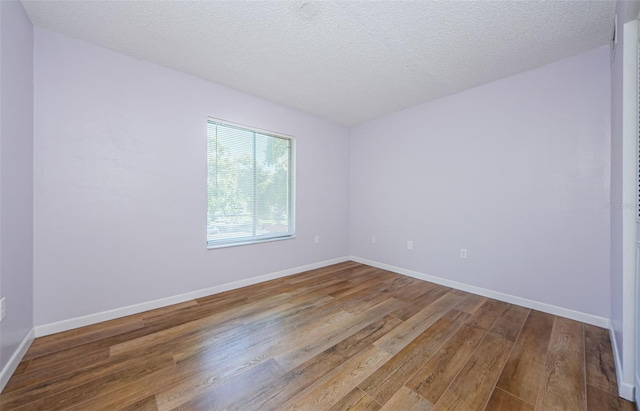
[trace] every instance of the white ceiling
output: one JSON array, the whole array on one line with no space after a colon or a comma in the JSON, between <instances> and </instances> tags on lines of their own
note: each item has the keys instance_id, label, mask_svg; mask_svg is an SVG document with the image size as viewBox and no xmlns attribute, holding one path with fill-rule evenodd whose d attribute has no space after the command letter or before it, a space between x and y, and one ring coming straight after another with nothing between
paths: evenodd
<instances>
[{"instance_id":1,"label":"white ceiling","mask_svg":"<svg viewBox=\"0 0 640 411\"><path fill-rule=\"evenodd\" d=\"M285 1L23 1L26 11L36 25L262 97L349 126L523 71L609 43L612 36L615 7L614 1L367 1L337 1L323 2Z\"/></svg>"}]
</instances>

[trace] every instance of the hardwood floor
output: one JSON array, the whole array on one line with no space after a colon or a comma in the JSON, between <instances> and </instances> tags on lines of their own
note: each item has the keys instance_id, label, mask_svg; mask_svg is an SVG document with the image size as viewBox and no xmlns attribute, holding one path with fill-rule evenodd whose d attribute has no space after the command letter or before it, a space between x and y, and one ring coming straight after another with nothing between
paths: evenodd
<instances>
[{"instance_id":1,"label":"hardwood floor","mask_svg":"<svg viewBox=\"0 0 640 411\"><path fill-rule=\"evenodd\" d=\"M352 262L348 262L95 325L36 339L0 397L1 410L319 410L594 410L635 410L634 404L619 398L608 330L429 283Z\"/></svg>"}]
</instances>

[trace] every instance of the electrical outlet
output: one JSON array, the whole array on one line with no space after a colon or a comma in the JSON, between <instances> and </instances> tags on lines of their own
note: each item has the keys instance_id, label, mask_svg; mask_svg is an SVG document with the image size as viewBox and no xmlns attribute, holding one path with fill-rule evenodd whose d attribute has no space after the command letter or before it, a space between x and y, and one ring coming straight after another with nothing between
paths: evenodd
<instances>
[{"instance_id":1,"label":"electrical outlet","mask_svg":"<svg viewBox=\"0 0 640 411\"><path fill-rule=\"evenodd\" d=\"M409 250L413 250L413 241L409 240L407 242L407 249Z\"/></svg>"},{"instance_id":2,"label":"electrical outlet","mask_svg":"<svg viewBox=\"0 0 640 411\"><path fill-rule=\"evenodd\" d=\"M315 244L319 244L320 240L320 238L317 234L314 239Z\"/></svg>"},{"instance_id":3,"label":"electrical outlet","mask_svg":"<svg viewBox=\"0 0 640 411\"><path fill-rule=\"evenodd\" d=\"M1 321L5 318L6 312L6 297L1 299L0 300L0 321Z\"/></svg>"},{"instance_id":4,"label":"electrical outlet","mask_svg":"<svg viewBox=\"0 0 640 411\"><path fill-rule=\"evenodd\" d=\"M467 249L460 249L460 258L463 259L467 259Z\"/></svg>"},{"instance_id":5,"label":"electrical outlet","mask_svg":"<svg viewBox=\"0 0 640 411\"><path fill-rule=\"evenodd\" d=\"M375 235L372 235L371 238L371 243L376 243L377 240Z\"/></svg>"}]
</instances>

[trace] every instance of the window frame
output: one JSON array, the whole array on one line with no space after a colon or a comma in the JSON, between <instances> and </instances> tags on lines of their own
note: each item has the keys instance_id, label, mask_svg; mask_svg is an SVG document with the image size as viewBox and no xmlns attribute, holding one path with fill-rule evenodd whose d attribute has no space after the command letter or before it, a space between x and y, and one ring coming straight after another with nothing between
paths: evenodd
<instances>
[{"instance_id":1,"label":"window frame","mask_svg":"<svg viewBox=\"0 0 640 411\"><path fill-rule=\"evenodd\" d=\"M258 134L274 138L279 138L288 140L290 145L288 163L289 167L288 174L289 185L288 218L289 231L285 233L269 236L259 236L230 238L219 240L209 240L208 235L209 225L208 210L207 208L206 236L205 234L207 249L214 249L269 242L296 239L296 141L295 137L281 133L227 121L213 117L207 117L206 126L206 158L207 180L206 186L207 192L207 203L209 198L209 147L209 135L208 128L211 123L218 125L241 129L254 133L254 140L256 134ZM257 223L253 221L254 226Z\"/></svg>"}]
</instances>

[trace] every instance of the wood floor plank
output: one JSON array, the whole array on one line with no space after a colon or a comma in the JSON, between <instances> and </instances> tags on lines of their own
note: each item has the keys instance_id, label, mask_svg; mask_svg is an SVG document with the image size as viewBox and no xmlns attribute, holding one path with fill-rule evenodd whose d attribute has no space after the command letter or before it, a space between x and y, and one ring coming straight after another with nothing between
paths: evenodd
<instances>
[{"instance_id":1,"label":"wood floor plank","mask_svg":"<svg viewBox=\"0 0 640 411\"><path fill-rule=\"evenodd\" d=\"M337 299L342 302L341 306L343 310L352 313L359 313L383 301L392 297L391 293L383 283L382 285L376 286L370 289L364 289L344 297Z\"/></svg>"},{"instance_id":2,"label":"wood floor plank","mask_svg":"<svg viewBox=\"0 0 640 411\"><path fill-rule=\"evenodd\" d=\"M602 390L587 383L587 411L621 411L621 404L617 394L613 394Z\"/></svg>"},{"instance_id":3,"label":"wood floor plank","mask_svg":"<svg viewBox=\"0 0 640 411\"><path fill-rule=\"evenodd\" d=\"M486 333L485 330L472 326L464 325L426 362L407 383L406 386L434 404L438 401L446 389L466 363Z\"/></svg>"},{"instance_id":4,"label":"wood floor plank","mask_svg":"<svg viewBox=\"0 0 640 411\"><path fill-rule=\"evenodd\" d=\"M155 397L155 393L179 383L188 378L203 368L207 367L207 364L177 364L175 367L163 369L153 373L147 374L122 387L115 391L110 391L91 396L83 402L79 402L69 407L64 411L110 411L131 406L141 401L150 396Z\"/></svg>"},{"instance_id":5,"label":"wood floor plank","mask_svg":"<svg viewBox=\"0 0 640 411\"><path fill-rule=\"evenodd\" d=\"M340 312L339 304L331 304L335 301L330 297L324 296L306 300L295 298L280 306L273 307L249 318L227 321L191 332L178 338L170 333L167 334L167 339L161 345L162 349L170 349L174 354L175 359L179 362L194 356L200 356L209 357L213 351L219 356L226 351L224 347L232 346L232 354L238 344L242 344L248 351L251 347L246 344L253 340L253 345L272 339L279 335L286 335L287 330L295 329L303 321L312 322L334 314ZM237 321L241 322L241 329L238 325Z\"/></svg>"},{"instance_id":6,"label":"wood floor plank","mask_svg":"<svg viewBox=\"0 0 640 411\"><path fill-rule=\"evenodd\" d=\"M300 317L294 321L288 321L298 316L298 314L292 315L289 320L260 322L234 330L226 331L223 336L218 335L202 338L195 342L189 342L185 345L181 343L172 350L176 361L180 363L188 361L193 362L206 361L212 358L216 359L218 366L227 369L233 369L234 365L249 363L253 364L264 361L269 358L287 351L296 346L296 341L306 337L302 330L315 324L327 321L332 324L342 318L346 318L350 315L339 310L335 311L329 304L325 310L315 311L300 310Z\"/></svg>"},{"instance_id":7,"label":"wood floor plank","mask_svg":"<svg viewBox=\"0 0 640 411\"><path fill-rule=\"evenodd\" d=\"M501 337L487 333L458 375L434 406L433 411L449 410L482 411L490 397L494 388L495 384L506 361L513 343Z\"/></svg>"},{"instance_id":8,"label":"wood floor plank","mask_svg":"<svg viewBox=\"0 0 640 411\"><path fill-rule=\"evenodd\" d=\"M468 320L468 325L469 325L488 330L507 307L509 305L503 302L491 299L487 299Z\"/></svg>"},{"instance_id":9,"label":"wood floor plank","mask_svg":"<svg viewBox=\"0 0 640 411\"><path fill-rule=\"evenodd\" d=\"M237 307L241 307L252 303L251 298L243 295L232 294L224 298L201 302L196 305L188 307L184 307L175 311L172 315L167 316L159 315L148 315L145 319L145 324L149 326L153 326L158 330L167 329L186 322L195 321L209 316L217 312L233 310ZM275 291L274 295L280 294Z\"/></svg>"},{"instance_id":10,"label":"wood floor plank","mask_svg":"<svg viewBox=\"0 0 640 411\"><path fill-rule=\"evenodd\" d=\"M87 327L88 329L73 330L37 339L33 343L24 359L26 360L35 358L85 344L103 339L110 336L121 334L134 330L140 329L145 327L144 321L139 317L134 319L126 319L126 321L115 320Z\"/></svg>"},{"instance_id":11,"label":"wood floor plank","mask_svg":"<svg viewBox=\"0 0 640 411\"><path fill-rule=\"evenodd\" d=\"M284 288L277 288L278 292L284 290L293 297L305 297L311 294L321 293L322 294L329 294L348 289L354 286L353 282L344 280L343 278L339 278L323 277L320 282L316 279L306 281L294 284L290 284Z\"/></svg>"},{"instance_id":12,"label":"wood floor plank","mask_svg":"<svg viewBox=\"0 0 640 411\"><path fill-rule=\"evenodd\" d=\"M310 410L327 409L334 405L341 399L350 392L352 388L356 386L370 375L390 358L391 354L373 345L370 346L329 373L282 405L282 409L293 410Z\"/></svg>"},{"instance_id":13,"label":"wood floor plank","mask_svg":"<svg viewBox=\"0 0 640 411\"><path fill-rule=\"evenodd\" d=\"M140 378L116 391L107 392L102 394L93 396L82 402L79 402L69 406L65 411L109 411L130 408L135 410L134 405L150 397L155 398L155 393L159 390L163 389L172 384L182 376L179 365L173 369L164 369Z\"/></svg>"},{"instance_id":14,"label":"wood floor plank","mask_svg":"<svg viewBox=\"0 0 640 411\"><path fill-rule=\"evenodd\" d=\"M63 362L57 360L51 364L42 363L50 356L40 357L31 361L37 366L33 369L19 375L14 375L5 388L3 392L5 394L22 389L35 386L80 372L90 372L96 367L102 366L109 363L109 355L108 348L101 350L97 350L96 352L67 359ZM60 351L64 353L67 351Z\"/></svg>"},{"instance_id":15,"label":"wood floor plank","mask_svg":"<svg viewBox=\"0 0 640 411\"><path fill-rule=\"evenodd\" d=\"M232 312L239 309L242 310L248 308L244 306L268 303L268 301L278 295L288 294L287 291L296 288L289 286L279 287L277 281L283 281L283 279L279 279L272 282L262 283L254 287L247 287L237 290L233 290L196 300L198 304L191 307L186 307L176 311L173 315L167 316L155 316L145 319L145 324L153 327L157 330L167 329L187 322L199 320L217 313L224 312Z\"/></svg>"},{"instance_id":16,"label":"wood floor plank","mask_svg":"<svg viewBox=\"0 0 640 411\"><path fill-rule=\"evenodd\" d=\"M352 334L392 312L404 302L393 299L388 299L379 303L367 310L361 313L353 315L351 317L334 324L326 323L320 326L313 326L306 330L299 333L305 337L295 341L295 348L275 357L278 363L287 371L294 368L346 338Z\"/></svg>"},{"instance_id":17,"label":"wood floor plank","mask_svg":"<svg viewBox=\"0 0 640 411\"><path fill-rule=\"evenodd\" d=\"M636 404L620 397L619 397L617 393L612 393L606 392L587 383L587 411L601 411L605 410L618 411L637 411Z\"/></svg>"},{"instance_id":18,"label":"wood floor plank","mask_svg":"<svg viewBox=\"0 0 640 411\"><path fill-rule=\"evenodd\" d=\"M133 404L118 409L118 411L158 411L155 396L151 395Z\"/></svg>"},{"instance_id":19,"label":"wood floor plank","mask_svg":"<svg viewBox=\"0 0 640 411\"><path fill-rule=\"evenodd\" d=\"M390 316L386 316L362 329L351 336L292 370L284 374L281 378L275 379L267 386L252 396L248 395L228 408L234 410L241 410L259 409L264 411L280 409L282 404L316 381L360 352L396 326L400 321Z\"/></svg>"},{"instance_id":20,"label":"wood floor plank","mask_svg":"<svg viewBox=\"0 0 640 411\"><path fill-rule=\"evenodd\" d=\"M426 307L433 303L450 291L448 287L436 286L428 291L394 312L392 315L404 321L415 315Z\"/></svg>"},{"instance_id":21,"label":"wood floor plank","mask_svg":"<svg viewBox=\"0 0 640 411\"><path fill-rule=\"evenodd\" d=\"M586 380L586 383L591 385L611 394L618 395L618 389L614 364L611 342L608 330L590 325L584 325L585 339Z\"/></svg>"},{"instance_id":22,"label":"wood floor plank","mask_svg":"<svg viewBox=\"0 0 640 411\"><path fill-rule=\"evenodd\" d=\"M496 388L493 393L484 411L534 411L534 407L518 398L513 396L498 388ZM604 409L600 410L604 411Z\"/></svg>"},{"instance_id":23,"label":"wood floor plank","mask_svg":"<svg viewBox=\"0 0 640 411\"><path fill-rule=\"evenodd\" d=\"M182 310L195 307L199 303L195 300L189 300L184 302L148 311L140 314L140 316L144 321L148 321L156 319L163 317L175 315Z\"/></svg>"},{"instance_id":24,"label":"wood floor plank","mask_svg":"<svg viewBox=\"0 0 640 411\"><path fill-rule=\"evenodd\" d=\"M621 407L621 411L637 411L637 408L635 403L624 399L623 398L619 398L619 402Z\"/></svg>"},{"instance_id":25,"label":"wood floor plank","mask_svg":"<svg viewBox=\"0 0 640 411\"><path fill-rule=\"evenodd\" d=\"M36 400L40 397L46 396L52 393L69 390L92 381L107 377L113 374L137 367L143 367L150 363L155 364L173 364L173 356L169 353L163 354L152 354L141 357L132 357L122 358L118 361L102 363L70 373L48 376L39 382L33 382L28 386L3 394L3 402L6 407L17 407Z\"/></svg>"},{"instance_id":26,"label":"wood floor plank","mask_svg":"<svg viewBox=\"0 0 640 411\"><path fill-rule=\"evenodd\" d=\"M337 299L344 299L351 295L355 294L363 290L370 289L379 285L381 281L379 277L375 276L360 282L354 282L352 287L329 293L330 296Z\"/></svg>"},{"instance_id":27,"label":"wood floor plank","mask_svg":"<svg viewBox=\"0 0 640 411\"><path fill-rule=\"evenodd\" d=\"M579 410L584 410L586 405L584 331L582 324L572 320L556 317L554 323L550 339L545 368L537 400L536 409L561 409L566 411Z\"/></svg>"},{"instance_id":28,"label":"wood floor plank","mask_svg":"<svg viewBox=\"0 0 640 411\"><path fill-rule=\"evenodd\" d=\"M214 409L210 404L208 396L199 396L173 409L172 411L210 411Z\"/></svg>"},{"instance_id":29,"label":"wood floor plank","mask_svg":"<svg viewBox=\"0 0 640 411\"><path fill-rule=\"evenodd\" d=\"M283 280L287 283L292 284L296 284L310 279L314 279L318 280L320 278L337 274L346 279L350 278L354 273L363 272L374 272L377 270L373 267L360 265L352 262L345 262L301 273L286 277Z\"/></svg>"},{"instance_id":30,"label":"wood floor plank","mask_svg":"<svg viewBox=\"0 0 640 411\"><path fill-rule=\"evenodd\" d=\"M422 294L426 287L421 287L415 285L418 280L409 277L393 275L393 273L390 273L394 276L389 280L381 282L384 286L385 291L389 292L393 297L405 301L411 301ZM428 287L430 290L432 287Z\"/></svg>"},{"instance_id":31,"label":"wood floor plank","mask_svg":"<svg viewBox=\"0 0 640 411\"><path fill-rule=\"evenodd\" d=\"M232 313L225 311L216 313L204 318L186 323L161 331L131 340L112 346L110 352L111 356L122 355L140 348L165 342L208 327L217 325L222 322L229 321L235 321L227 325L230 327L241 324L243 320L243 316L254 314L258 318L269 315L273 312L277 312L283 309L291 307L286 303L291 295L284 293L275 295L271 298L263 300L260 305L254 305L248 304L241 307L236 307Z\"/></svg>"},{"instance_id":32,"label":"wood floor plank","mask_svg":"<svg viewBox=\"0 0 640 411\"><path fill-rule=\"evenodd\" d=\"M219 357L223 354L225 347L230 347L233 352L238 344L242 344L247 350L254 346L269 343L275 344L278 336L281 340L287 337L290 333L294 333L310 322L340 321L338 319L349 315L341 311L339 304L335 304L331 297L325 296L298 303L293 299L287 304L280 307L274 307L248 320L242 321L242 326L238 327L235 322L226 322L186 336L182 336L169 344L176 360L180 362L192 357L209 357L214 354ZM251 346L247 346L248 342L251 342ZM163 347L167 346L166 342Z\"/></svg>"},{"instance_id":33,"label":"wood floor plank","mask_svg":"<svg viewBox=\"0 0 640 411\"><path fill-rule=\"evenodd\" d=\"M408 302L412 302L421 297L435 288L440 287L438 285L411 278L408 278L409 282L403 286L397 289L391 291L394 297L403 301Z\"/></svg>"},{"instance_id":34,"label":"wood floor plank","mask_svg":"<svg viewBox=\"0 0 640 411\"><path fill-rule=\"evenodd\" d=\"M57 370L60 372L69 372L93 363L93 362L104 360L105 356L109 358L110 347L128 341L132 341L138 338L152 334L162 329L153 325L108 337L100 340L39 357L33 359L25 375L37 372Z\"/></svg>"},{"instance_id":35,"label":"wood floor plank","mask_svg":"<svg viewBox=\"0 0 640 411\"><path fill-rule=\"evenodd\" d=\"M26 372L31 362L31 360L24 360L20 362L14 373L14 376L20 375Z\"/></svg>"},{"instance_id":36,"label":"wood floor plank","mask_svg":"<svg viewBox=\"0 0 640 411\"><path fill-rule=\"evenodd\" d=\"M377 403L374 399L369 396L357 387L345 396L337 403L330 408L329 411L376 411L380 409L381 405Z\"/></svg>"},{"instance_id":37,"label":"wood floor plank","mask_svg":"<svg viewBox=\"0 0 640 411\"><path fill-rule=\"evenodd\" d=\"M377 346L391 354L396 354L409 343L443 316L463 298L451 293L447 293L411 317L375 343Z\"/></svg>"},{"instance_id":38,"label":"wood floor plank","mask_svg":"<svg viewBox=\"0 0 640 411\"><path fill-rule=\"evenodd\" d=\"M532 405L536 404L540 385L545 367L546 356L553 326L554 316L537 311L532 310L526 320L520 335L516 341L511 354L498 381L497 386L503 390L519 398Z\"/></svg>"},{"instance_id":39,"label":"wood floor plank","mask_svg":"<svg viewBox=\"0 0 640 411\"><path fill-rule=\"evenodd\" d=\"M17 368L9 380L3 392L7 393L16 389L21 388L20 384L20 380L25 378L21 376L25 373L29 366L32 360L27 360L20 362ZM23 387L30 384L26 384L21 386Z\"/></svg>"},{"instance_id":40,"label":"wood floor plank","mask_svg":"<svg viewBox=\"0 0 640 411\"><path fill-rule=\"evenodd\" d=\"M278 285L274 289L280 290L284 289L295 294L299 292L302 293L306 290L311 289L309 290L315 291L346 280L347 279L340 276L331 275L331 272L326 272L319 276L312 276L302 279L284 279L286 286Z\"/></svg>"},{"instance_id":41,"label":"wood floor plank","mask_svg":"<svg viewBox=\"0 0 640 411\"><path fill-rule=\"evenodd\" d=\"M38 399L27 396L3 398L3 407L10 409L15 408L22 411L31 410L38 411L46 409L61 409L67 407L75 403L81 403L94 397L109 392L116 392L121 388L138 379L162 369L168 369L176 367L172 357L168 356L162 356L158 358L153 358L136 365L96 379L91 379L87 382L62 391L56 391L52 394L47 396L42 396Z\"/></svg>"},{"instance_id":42,"label":"wood floor plank","mask_svg":"<svg viewBox=\"0 0 640 411\"><path fill-rule=\"evenodd\" d=\"M407 411L429 411L433 409L433 404L422 397L418 394L403 385L380 410L386 411L396 411L400 410Z\"/></svg>"},{"instance_id":43,"label":"wood floor plank","mask_svg":"<svg viewBox=\"0 0 640 411\"><path fill-rule=\"evenodd\" d=\"M348 289L353 287L353 283L347 280L339 279L340 280L330 284L324 284L323 286L313 290L310 290L310 292L304 294L312 294L316 296L323 296L340 291Z\"/></svg>"},{"instance_id":44,"label":"wood floor plank","mask_svg":"<svg viewBox=\"0 0 640 411\"><path fill-rule=\"evenodd\" d=\"M74 406L69 410L78 411L90 410L101 411L108 411L132 404L152 394L158 393L169 388L182 383L187 380L193 380L195 376L203 376L202 380L208 379L210 385L221 383L238 375L259 364L236 363L224 362L214 356L210 357L184 361L171 368L161 370L152 374L148 374L135 379L125 386L116 390L112 390L94 395L83 403ZM191 405L201 403L194 400Z\"/></svg>"},{"instance_id":45,"label":"wood floor plank","mask_svg":"<svg viewBox=\"0 0 640 411\"><path fill-rule=\"evenodd\" d=\"M353 270L352 275L348 276L349 281L358 286L364 283L371 281L370 285L371 284L377 284L390 278L393 278L393 275L389 275L389 272L380 269L372 268L374 269L369 268L367 269L357 269Z\"/></svg>"},{"instance_id":46,"label":"wood floor plank","mask_svg":"<svg viewBox=\"0 0 640 411\"><path fill-rule=\"evenodd\" d=\"M513 342L514 342L519 334L526 319L530 311L529 309L515 305L509 304L501 316L497 319L489 330L490 333L501 336Z\"/></svg>"},{"instance_id":47,"label":"wood floor plank","mask_svg":"<svg viewBox=\"0 0 640 411\"><path fill-rule=\"evenodd\" d=\"M1 411L48 410L85 411L227 410L231 411L330 410L482 410L550 410L635 411L635 405L618 397L612 350L605 330L353 262L346 262L74 330L37 339L0 395Z\"/></svg>"},{"instance_id":48,"label":"wood floor plank","mask_svg":"<svg viewBox=\"0 0 640 411\"><path fill-rule=\"evenodd\" d=\"M206 372L194 374L191 378L160 392L155 395L159 411L170 410L189 401L201 396L206 396L211 409L223 409L230 404L237 401L245 395L249 395L258 390L270 380L280 376L283 372L274 360L270 359L251 368L231 378L224 380L217 380L217 370L211 369Z\"/></svg>"},{"instance_id":49,"label":"wood floor plank","mask_svg":"<svg viewBox=\"0 0 640 411\"><path fill-rule=\"evenodd\" d=\"M456 307L458 310L466 312L470 314L474 314L488 299L485 297L473 294L470 294L463 299Z\"/></svg>"},{"instance_id":50,"label":"wood floor plank","mask_svg":"<svg viewBox=\"0 0 640 411\"><path fill-rule=\"evenodd\" d=\"M464 298L468 297L468 296L472 294L468 292L460 289L451 288L451 292Z\"/></svg>"},{"instance_id":51,"label":"wood floor plank","mask_svg":"<svg viewBox=\"0 0 640 411\"><path fill-rule=\"evenodd\" d=\"M465 322L469 315L458 310L451 310L427 329L358 386L381 404L385 404L415 373Z\"/></svg>"}]
</instances>

